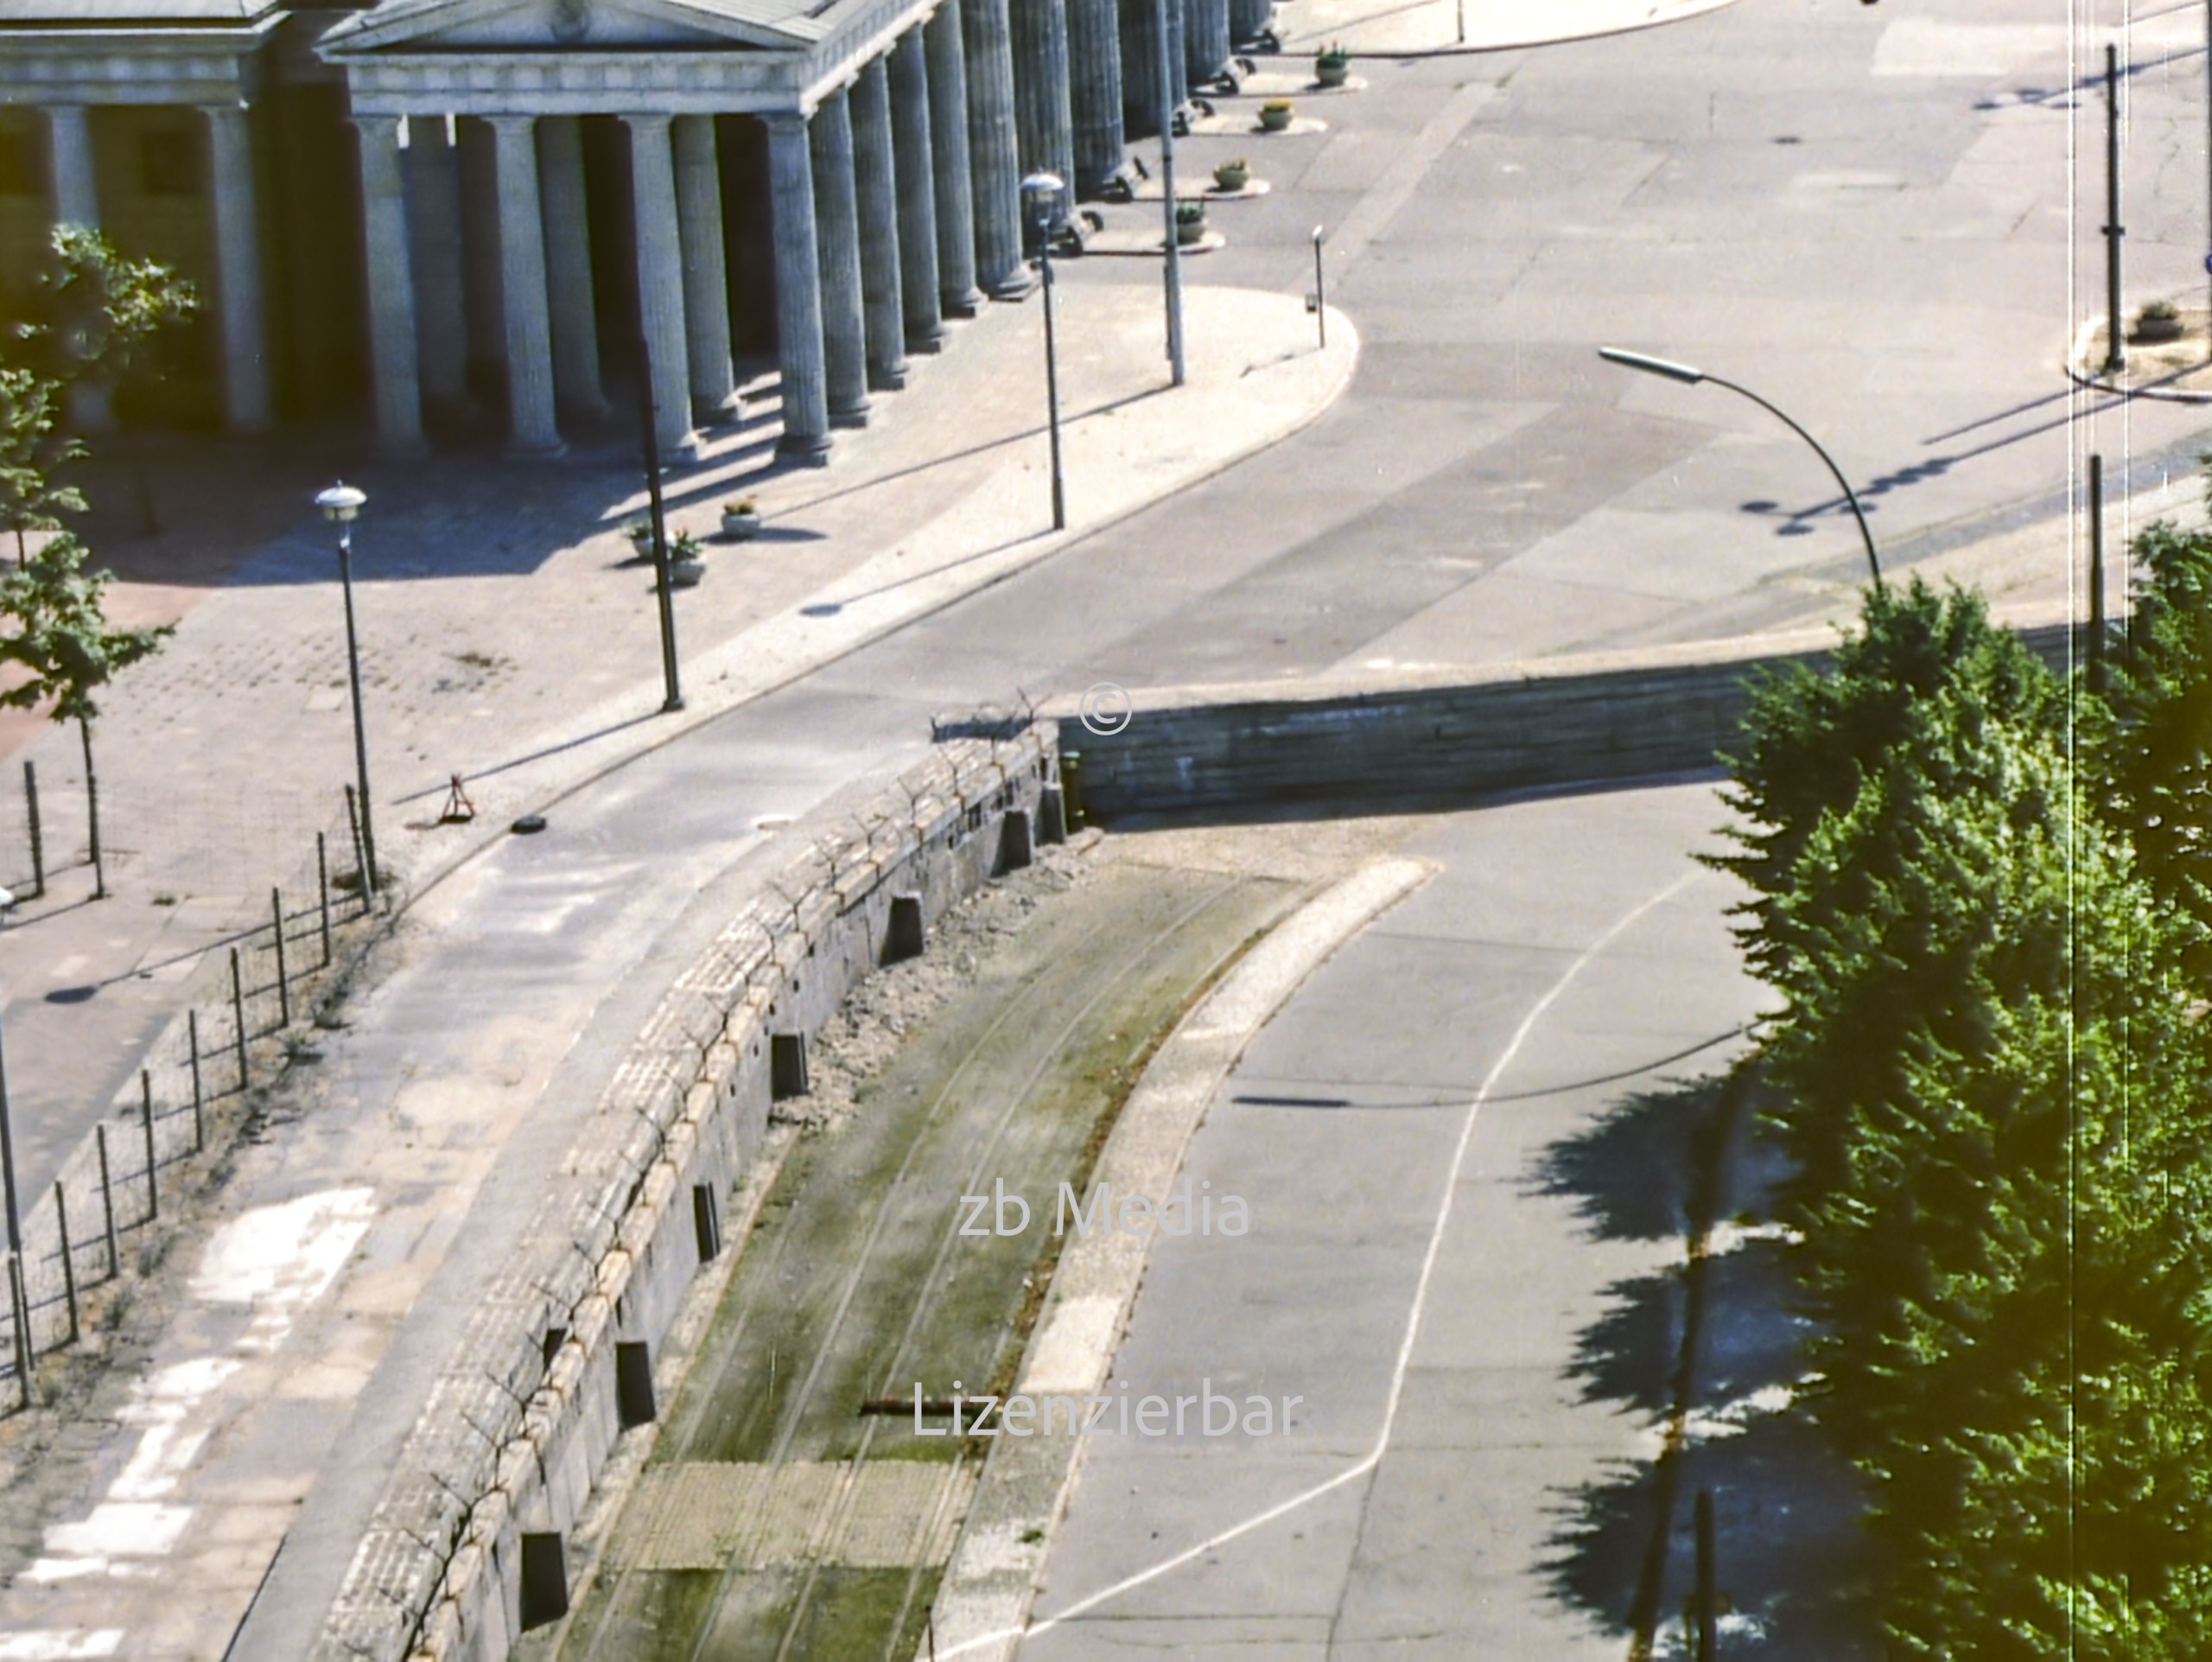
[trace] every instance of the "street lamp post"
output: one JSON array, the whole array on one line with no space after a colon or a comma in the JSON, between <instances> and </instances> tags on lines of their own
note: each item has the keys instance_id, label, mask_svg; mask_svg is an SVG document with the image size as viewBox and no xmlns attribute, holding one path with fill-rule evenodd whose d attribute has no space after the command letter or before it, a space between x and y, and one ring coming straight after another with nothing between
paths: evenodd
<instances>
[{"instance_id":1,"label":"street lamp post","mask_svg":"<svg viewBox=\"0 0 2212 1662\"><path fill-rule=\"evenodd\" d=\"M1065 529L1065 517L1055 328L1055 295L1051 245L1058 227L1065 189L1064 181L1049 171L1038 171L1022 179L1020 191L1028 224L1035 245L1041 274L1046 350L1053 529Z\"/></svg>"},{"instance_id":2,"label":"street lamp post","mask_svg":"<svg viewBox=\"0 0 2212 1662\"><path fill-rule=\"evenodd\" d=\"M1153 0L1154 23L1158 46L1155 88L1161 152L1164 228L1164 276L1167 353L1173 385L1182 386L1186 379L1179 245L1178 236L1174 158L1174 129L1175 110L1171 51L1177 49L1170 22L1170 0Z\"/></svg>"},{"instance_id":3,"label":"street lamp post","mask_svg":"<svg viewBox=\"0 0 2212 1662\"><path fill-rule=\"evenodd\" d=\"M340 481L315 498L327 519L339 526L337 550L343 600L358 782L362 857L361 884L364 899L372 899L377 892L378 871L372 827L372 813L351 569L351 525L365 502L365 493Z\"/></svg>"},{"instance_id":4,"label":"street lamp post","mask_svg":"<svg viewBox=\"0 0 2212 1662\"><path fill-rule=\"evenodd\" d=\"M1856 519L1874 585L1881 587L1883 580L1876 544L1859 497L1832 456L1808 430L1768 399L1734 382L1684 365L1611 347L1599 348L1599 357L1609 362L1686 384L1712 383L1743 396L1775 416L1812 448L1830 471Z\"/></svg>"},{"instance_id":5,"label":"street lamp post","mask_svg":"<svg viewBox=\"0 0 2212 1662\"><path fill-rule=\"evenodd\" d=\"M685 709L680 685L671 577L649 347L642 331L633 340L638 368L638 411L643 465L646 479L650 524L656 576L657 602L664 672L664 697L662 713L675 713Z\"/></svg>"}]
</instances>

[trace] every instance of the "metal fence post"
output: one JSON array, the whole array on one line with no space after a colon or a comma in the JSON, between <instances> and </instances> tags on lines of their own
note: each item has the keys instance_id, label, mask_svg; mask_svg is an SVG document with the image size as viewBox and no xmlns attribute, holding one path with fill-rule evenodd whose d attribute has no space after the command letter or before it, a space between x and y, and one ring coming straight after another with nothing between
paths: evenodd
<instances>
[{"instance_id":1,"label":"metal fence post","mask_svg":"<svg viewBox=\"0 0 2212 1662\"><path fill-rule=\"evenodd\" d=\"M344 788L346 805L346 816L356 859L357 895L365 913L372 903L372 876L368 873L364 847L357 792L354 785L347 784Z\"/></svg>"},{"instance_id":2,"label":"metal fence post","mask_svg":"<svg viewBox=\"0 0 2212 1662\"><path fill-rule=\"evenodd\" d=\"M120 1272L119 1251L113 1202L107 1126L104 1121L96 1126L96 1141L110 1280L117 1278Z\"/></svg>"},{"instance_id":3,"label":"metal fence post","mask_svg":"<svg viewBox=\"0 0 2212 1662\"><path fill-rule=\"evenodd\" d=\"M23 770L34 878L33 898L42 898L46 893L41 826L34 763L27 760L23 765Z\"/></svg>"},{"instance_id":4,"label":"metal fence post","mask_svg":"<svg viewBox=\"0 0 2212 1662\"><path fill-rule=\"evenodd\" d=\"M53 1188L68 1322L68 1343L73 1345L78 1341L80 1332L78 1294L73 1268L73 1250L69 1234L65 1187L58 1179Z\"/></svg>"},{"instance_id":5,"label":"metal fence post","mask_svg":"<svg viewBox=\"0 0 2212 1662\"><path fill-rule=\"evenodd\" d=\"M32 1404L31 1369L32 1356L29 1325L28 1302L19 1254L10 1251L9 1259L10 1313L21 1407L28 1410Z\"/></svg>"},{"instance_id":6,"label":"metal fence post","mask_svg":"<svg viewBox=\"0 0 2212 1662\"><path fill-rule=\"evenodd\" d=\"M149 1070L141 1069L142 1118L149 1189L149 1223L158 1219L158 1194L154 1106Z\"/></svg>"},{"instance_id":7,"label":"metal fence post","mask_svg":"<svg viewBox=\"0 0 2212 1662\"><path fill-rule=\"evenodd\" d=\"M240 960L237 948L230 949L229 960L235 1031L235 1045L240 1090L242 1093L249 1088L250 1079L247 1035L245 1017Z\"/></svg>"},{"instance_id":8,"label":"metal fence post","mask_svg":"<svg viewBox=\"0 0 2212 1662\"><path fill-rule=\"evenodd\" d=\"M271 888L273 934L280 1012L280 1028L288 1028L291 1019L284 943L284 921L280 888Z\"/></svg>"},{"instance_id":9,"label":"metal fence post","mask_svg":"<svg viewBox=\"0 0 2212 1662\"><path fill-rule=\"evenodd\" d=\"M321 968L328 969L333 955L332 924L326 836L318 831L315 839L316 845L321 948Z\"/></svg>"},{"instance_id":10,"label":"metal fence post","mask_svg":"<svg viewBox=\"0 0 2212 1662\"><path fill-rule=\"evenodd\" d=\"M194 1145L195 1154L204 1149L203 1090L199 1032L196 1009L188 1009L188 1029L194 1124Z\"/></svg>"}]
</instances>

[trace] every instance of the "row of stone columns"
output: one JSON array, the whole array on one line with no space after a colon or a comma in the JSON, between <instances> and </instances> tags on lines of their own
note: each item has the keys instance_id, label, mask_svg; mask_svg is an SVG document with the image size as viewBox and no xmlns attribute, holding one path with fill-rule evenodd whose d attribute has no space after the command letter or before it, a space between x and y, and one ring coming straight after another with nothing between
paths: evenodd
<instances>
[{"instance_id":1,"label":"row of stone columns","mask_svg":"<svg viewBox=\"0 0 2212 1662\"><path fill-rule=\"evenodd\" d=\"M1119 170L1128 112L1152 109L1156 95L1124 80L1125 47L1159 61L1150 0L944 0L932 16L821 99L810 118L793 111L761 117L766 126L785 451L809 455L827 449L831 429L866 423L872 393L903 385L910 352L938 349L944 316L971 315L985 291L1004 298L1027 291L1019 183L1026 170L1050 169L1087 194ZM457 148L439 116L411 124L404 181L397 116L358 116L378 429L387 445L410 449L422 444L421 401L462 397L467 341L503 344L511 443L523 455L559 450L559 412L603 415L579 118L500 113L467 124ZM692 423L727 412L734 397L714 118L627 112L640 322L657 432L664 455L679 455L695 443ZM471 271L458 232L474 192L499 237L495 277ZM1171 20L1190 11L1220 67L1231 0L1170 0ZM1171 21L1170 61L1179 69L1198 53ZM489 158L456 154L489 141Z\"/></svg>"},{"instance_id":2,"label":"row of stone columns","mask_svg":"<svg viewBox=\"0 0 2212 1662\"><path fill-rule=\"evenodd\" d=\"M271 418L271 385L266 353L257 201L251 134L245 108L233 102L199 106L207 124L209 199L215 260L214 311L221 343L226 424L235 432L265 430ZM47 106L54 222L98 229L102 220L88 107L78 104ZM113 426L107 388L85 384L74 389L73 414L79 425L96 432Z\"/></svg>"}]
</instances>

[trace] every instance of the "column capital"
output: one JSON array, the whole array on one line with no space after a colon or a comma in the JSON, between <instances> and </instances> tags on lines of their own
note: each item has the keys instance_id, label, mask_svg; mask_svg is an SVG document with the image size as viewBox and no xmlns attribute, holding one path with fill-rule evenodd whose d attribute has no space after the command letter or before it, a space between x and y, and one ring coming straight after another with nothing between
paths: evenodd
<instances>
[{"instance_id":1,"label":"column capital","mask_svg":"<svg viewBox=\"0 0 2212 1662\"><path fill-rule=\"evenodd\" d=\"M810 121L812 112L798 111L775 111L762 113L758 118L771 134L787 136L796 134L803 136Z\"/></svg>"},{"instance_id":2,"label":"column capital","mask_svg":"<svg viewBox=\"0 0 2212 1662\"><path fill-rule=\"evenodd\" d=\"M506 112L484 115L478 118L496 132L504 135L534 129L539 118L536 114Z\"/></svg>"},{"instance_id":3,"label":"column capital","mask_svg":"<svg viewBox=\"0 0 2212 1662\"><path fill-rule=\"evenodd\" d=\"M673 118L671 112L626 112L620 113L619 118L633 131L658 131L664 133L670 131Z\"/></svg>"}]
</instances>

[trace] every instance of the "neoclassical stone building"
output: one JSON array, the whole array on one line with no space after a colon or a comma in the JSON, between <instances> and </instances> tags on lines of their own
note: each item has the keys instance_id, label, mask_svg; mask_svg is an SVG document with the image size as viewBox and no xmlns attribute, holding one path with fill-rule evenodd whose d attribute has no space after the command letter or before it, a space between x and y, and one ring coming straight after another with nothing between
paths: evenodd
<instances>
[{"instance_id":1,"label":"neoclassical stone building","mask_svg":"<svg viewBox=\"0 0 2212 1662\"><path fill-rule=\"evenodd\" d=\"M448 426L496 419L517 454L557 454L564 434L608 417L610 387L648 379L663 449L680 455L734 399L734 360L771 354L780 373L786 451L819 455L836 426L864 423L873 394L902 385L908 353L938 348L944 319L1026 289L1017 181L1042 167L1095 194L1122 169L1126 136L1156 130L1160 38L1153 0L387 0L372 6L262 0L0 0L0 284L25 274L54 221L99 225L128 252L162 258L202 283L210 303L174 355L166 411L254 432L279 419L368 400L381 443L404 454ZM1167 60L1177 99L1267 25L1268 0L1169 0Z\"/></svg>"}]
</instances>

